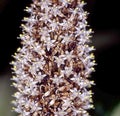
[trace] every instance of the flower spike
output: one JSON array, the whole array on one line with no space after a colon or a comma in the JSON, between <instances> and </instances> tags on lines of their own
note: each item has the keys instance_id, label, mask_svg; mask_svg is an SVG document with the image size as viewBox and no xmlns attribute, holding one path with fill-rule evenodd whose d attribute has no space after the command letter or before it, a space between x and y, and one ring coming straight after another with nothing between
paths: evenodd
<instances>
[{"instance_id":1,"label":"flower spike","mask_svg":"<svg viewBox=\"0 0 120 116\"><path fill-rule=\"evenodd\" d=\"M94 81L90 81L89 77L94 70L95 61L93 53L94 47L89 46L90 38L92 33L91 29L87 30L88 27L86 19L88 13L83 10L84 2L80 0L34 0L30 7L26 7L25 11L31 15L29 17L25 17L23 20L25 23L21 25L22 29L22 34L20 34L19 39L21 39L22 48L18 48L17 52L14 55L14 61L10 63L13 65L13 76L12 80L14 81L13 85L18 91L14 94L15 100L13 101L15 108L13 110L22 116L90 116L87 110L93 108L92 101L92 93L89 88L94 84Z\"/></svg>"}]
</instances>

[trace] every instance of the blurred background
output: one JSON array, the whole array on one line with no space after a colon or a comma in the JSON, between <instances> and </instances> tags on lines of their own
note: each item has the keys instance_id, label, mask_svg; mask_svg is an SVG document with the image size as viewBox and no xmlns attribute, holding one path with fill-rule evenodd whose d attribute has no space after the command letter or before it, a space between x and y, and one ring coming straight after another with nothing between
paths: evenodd
<instances>
[{"instance_id":1,"label":"blurred background","mask_svg":"<svg viewBox=\"0 0 120 116\"><path fill-rule=\"evenodd\" d=\"M92 112L92 116L120 116L120 84L119 80L120 76L120 11L119 2L118 0L114 1L108 0L86 0L84 1L88 3L87 4L84 8L90 13L88 17L88 22L90 26L93 30L94 32L92 40L92 45L94 45L96 49L94 53L96 58L97 66L95 66L96 72L91 75L91 79L95 80L96 85L92 88L94 92L94 96L93 97L94 101L95 109L94 111L90 111ZM20 41L16 39L21 32L20 26L21 22L21 21L26 14L23 10L23 9L31 3L31 0L0 0L0 116L16 116L15 112L11 112L11 100L13 99L11 95L15 92L14 88L10 86L12 82L10 80L11 76L11 72L9 63L12 59L11 55L13 54L20 45Z\"/></svg>"}]
</instances>

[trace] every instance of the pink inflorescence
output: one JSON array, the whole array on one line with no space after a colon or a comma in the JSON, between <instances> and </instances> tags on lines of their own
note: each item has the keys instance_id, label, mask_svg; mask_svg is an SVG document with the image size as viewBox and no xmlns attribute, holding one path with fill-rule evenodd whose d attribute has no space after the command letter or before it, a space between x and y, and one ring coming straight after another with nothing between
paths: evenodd
<instances>
[{"instance_id":1,"label":"pink inflorescence","mask_svg":"<svg viewBox=\"0 0 120 116\"><path fill-rule=\"evenodd\" d=\"M80 0L34 0L30 7L27 7L26 10L30 15L29 17L25 17L23 21L26 22L21 25L22 29L22 33L19 37L21 40L22 48L18 48L17 53L15 53L14 58L15 60L10 63L13 65L13 84L17 91L14 95L15 99L13 102L15 106L14 110L22 116L89 116L88 109L93 108L92 101L92 93L89 88L95 83L89 79L90 75L94 70L93 66L95 65L94 56L92 52L95 48L93 46L89 46L91 34L92 33L91 29L87 29L88 25L86 20L87 16L87 12L83 11L84 2Z\"/></svg>"}]
</instances>

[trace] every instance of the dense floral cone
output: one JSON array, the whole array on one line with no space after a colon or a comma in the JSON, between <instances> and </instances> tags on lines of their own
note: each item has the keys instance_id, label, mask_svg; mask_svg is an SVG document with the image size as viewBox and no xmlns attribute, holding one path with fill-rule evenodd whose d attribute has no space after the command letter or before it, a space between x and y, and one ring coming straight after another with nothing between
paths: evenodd
<instances>
[{"instance_id":1,"label":"dense floral cone","mask_svg":"<svg viewBox=\"0 0 120 116\"><path fill-rule=\"evenodd\" d=\"M84 2L80 0L34 0L30 7L27 7L26 10L31 16L27 18L24 18L25 24L21 24L23 31L19 38L21 39L22 43L22 48L18 48L17 52L14 56L15 60L11 63L13 66L13 78L12 78L15 82L12 84L17 88L17 92L13 95L16 99L13 102L15 106L14 110L22 116L89 116L88 109L91 109L93 107L92 102L92 93L89 89L94 82L89 80L90 75L94 70L93 66L95 65L94 56L91 52L94 50L94 47L90 47L89 45L91 34L91 29L87 29L88 26L86 20L87 12L83 11Z\"/></svg>"}]
</instances>

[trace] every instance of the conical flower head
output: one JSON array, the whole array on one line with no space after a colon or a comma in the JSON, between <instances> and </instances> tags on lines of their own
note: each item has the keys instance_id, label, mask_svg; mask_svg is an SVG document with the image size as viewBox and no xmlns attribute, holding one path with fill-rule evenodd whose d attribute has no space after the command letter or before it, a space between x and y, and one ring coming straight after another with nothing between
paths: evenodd
<instances>
[{"instance_id":1,"label":"conical flower head","mask_svg":"<svg viewBox=\"0 0 120 116\"><path fill-rule=\"evenodd\" d=\"M19 37L21 40L22 48L18 48L17 53L14 54L15 61L12 62L13 68L13 77L12 79L16 82L12 84L17 88L17 92L14 94L15 100L13 102L15 106L14 110L22 116L89 116L88 109L92 108L92 98L91 100L92 93L89 89L94 82L89 80L89 76L94 70L93 66L95 65L94 56L91 52L94 50L94 47L90 47L89 45L91 34L91 29L87 30L87 20L86 22L87 12L83 11L84 2L80 0L34 0L30 7L27 7L26 10L30 15L28 18L24 18L25 24L21 25L23 30Z\"/></svg>"}]
</instances>

